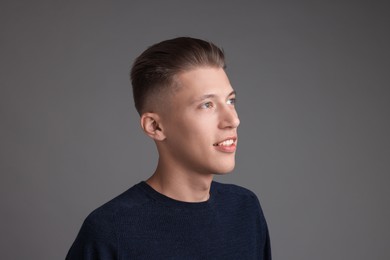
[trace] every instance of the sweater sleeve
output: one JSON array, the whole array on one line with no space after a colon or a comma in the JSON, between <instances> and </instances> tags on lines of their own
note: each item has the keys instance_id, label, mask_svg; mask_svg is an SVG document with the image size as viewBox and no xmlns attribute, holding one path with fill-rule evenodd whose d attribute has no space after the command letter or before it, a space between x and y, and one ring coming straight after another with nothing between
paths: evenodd
<instances>
[{"instance_id":1,"label":"sweater sleeve","mask_svg":"<svg viewBox=\"0 0 390 260\"><path fill-rule=\"evenodd\" d=\"M261 206L259 201L255 194L254 197L256 201L259 216L259 223L260 223L258 232L259 236L259 241L261 250L260 255L260 259L268 260L272 260L271 247L270 237L269 232L268 226Z\"/></svg>"},{"instance_id":2,"label":"sweater sleeve","mask_svg":"<svg viewBox=\"0 0 390 260\"><path fill-rule=\"evenodd\" d=\"M113 222L108 219L90 215L84 222L77 236L66 257L66 260L106 260L117 259L117 241L113 226Z\"/></svg>"},{"instance_id":3,"label":"sweater sleeve","mask_svg":"<svg viewBox=\"0 0 390 260\"><path fill-rule=\"evenodd\" d=\"M263 253L263 259L268 260L272 260L271 251L271 246L269 233L267 224L266 223L265 219L263 219L265 227L265 233L266 231L265 237L265 241Z\"/></svg>"}]
</instances>

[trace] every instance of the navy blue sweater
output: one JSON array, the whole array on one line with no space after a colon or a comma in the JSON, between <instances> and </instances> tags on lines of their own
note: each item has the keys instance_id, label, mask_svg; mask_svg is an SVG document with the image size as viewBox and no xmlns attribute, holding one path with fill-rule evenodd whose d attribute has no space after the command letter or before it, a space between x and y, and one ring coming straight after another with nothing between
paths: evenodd
<instances>
[{"instance_id":1,"label":"navy blue sweater","mask_svg":"<svg viewBox=\"0 0 390 260\"><path fill-rule=\"evenodd\" d=\"M106 260L113 259L258 259L271 260L270 242L267 225L258 200L254 193L239 186L212 182L209 200L205 202L193 203L177 201L157 192L145 182L141 182L94 211L87 217L82 226L77 237L69 251L66 259L102 259Z\"/></svg>"}]
</instances>

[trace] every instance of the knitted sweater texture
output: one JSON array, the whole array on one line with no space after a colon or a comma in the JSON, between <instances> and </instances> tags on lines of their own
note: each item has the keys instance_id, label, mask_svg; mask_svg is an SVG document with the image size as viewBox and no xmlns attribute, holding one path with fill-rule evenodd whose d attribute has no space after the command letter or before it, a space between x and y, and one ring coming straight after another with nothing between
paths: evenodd
<instances>
[{"instance_id":1,"label":"knitted sweater texture","mask_svg":"<svg viewBox=\"0 0 390 260\"><path fill-rule=\"evenodd\" d=\"M266 222L258 200L255 194L244 188L234 185L212 182L209 201L194 203L185 202L174 200L157 192L146 183L142 181L94 211L87 217L66 257L67 260L85 260L100 259L104 260L119 259L125 260L130 259L252 259L271 260L270 241Z\"/></svg>"}]
</instances>

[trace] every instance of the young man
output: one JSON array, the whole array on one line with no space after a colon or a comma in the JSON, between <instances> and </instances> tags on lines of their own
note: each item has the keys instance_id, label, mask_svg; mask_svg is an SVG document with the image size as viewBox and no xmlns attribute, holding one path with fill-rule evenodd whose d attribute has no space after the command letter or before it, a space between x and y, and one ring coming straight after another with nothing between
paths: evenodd
<instances>
[{"instance_id":1,"label":"young man","mask_svg":"<svg viewBox=\"0 0 390 260\"><path fill-rule=\"evenodd\" d=\"M224 70L225 66L224 55L221 49L209 42L192 38L182 37L161 42L150 47L137 58L132 68L131 75L135 105L140 117L141 126L146 135L155 141L159 155L159 160L155 173L146 181L142 181L90 214L85 221L76 239L68 253L67 259L261 259L270 260L271 256L269 236L266 222L259 203L254 193L241 187L213 182L214 174L224 174L234 170L237 141L237 128L240 122L235 109L235 93Z\"/></svg>"}]
</instances>

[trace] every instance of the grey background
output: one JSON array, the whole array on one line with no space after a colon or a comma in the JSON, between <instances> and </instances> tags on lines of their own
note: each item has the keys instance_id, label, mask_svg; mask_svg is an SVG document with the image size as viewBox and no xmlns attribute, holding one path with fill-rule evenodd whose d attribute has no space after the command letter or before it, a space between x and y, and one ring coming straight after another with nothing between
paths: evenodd
<instances>
[{"instance_id":1,"label":"grey background","mask_svg":"<svg viewBox=\"0 0 390 260\"><path fill-rule=\"evenodd\" d=\"M186 35L210 40L225 48L228 60L228 74L238 94L238 109L241 120L237 167L233 173L216 179L223 182L234 183L250 188L259 196L270 227L274 259L304 260L341 259L390 259L390 207L389 203L390 143L390 75L389 1L196 1L109 1L2 1L0 5L0 157L0 200L1 204L0 241L1 259L63 259L87 214L92 210L150 175L154 169L157 157L154 145L140 130L137 115L133 106L128 74L133 59L149 45L165 39Z\"/></svg>"}]
</instances>

